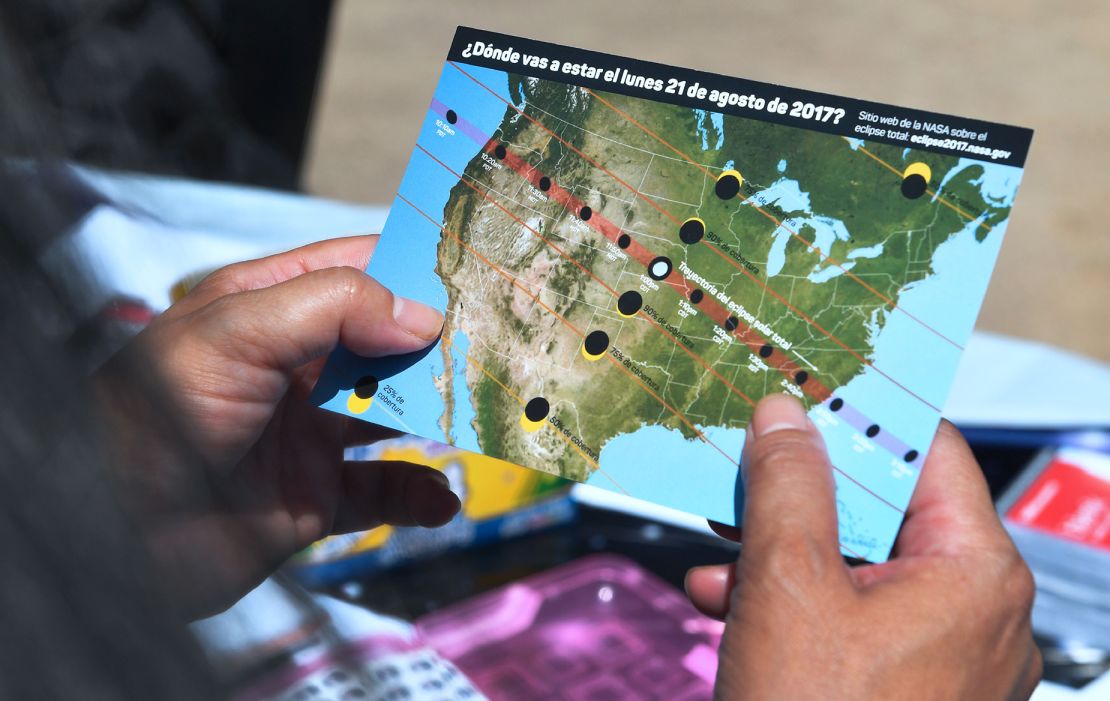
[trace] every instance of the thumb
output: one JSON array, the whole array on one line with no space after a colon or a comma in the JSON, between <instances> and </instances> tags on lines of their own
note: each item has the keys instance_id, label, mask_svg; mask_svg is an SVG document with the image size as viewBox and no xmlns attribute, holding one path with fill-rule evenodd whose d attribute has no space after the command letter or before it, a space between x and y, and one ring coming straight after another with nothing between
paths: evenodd
<instances>
[{"instance_id":1,"label":"thumb","mask_svg":"<svg viewBox=\"0 0 1110 701\"><path fill-rule=\"evenodd\" d=\"M742 573L779 572L784 565L793 569L792 578L797 583L799 577L825 578L838 572L845 582L849 580L840 553L834 479L823 440L808 418L801 403L784 393L767 397L758 404L749 427L741 468L745 476L746 500L743 527Z\"/></svg>"},{"instance_id":2,"label":"thumb","mask_svg":"<svg viewBox=\"0 0 1110 701\"><path fill-rule=\"evenodd\" d=\"M421 350L437 338L442 329L443 317L439 312L419 302L395 296L378 282L361 271L348 267L334 267L309 272L272 286L219 297L197 312L202 321L199 331L224 355L254 367L288 372L328 353L340 343L356 354L366 357L379 357Z\"/></svg>"}]
</instances>

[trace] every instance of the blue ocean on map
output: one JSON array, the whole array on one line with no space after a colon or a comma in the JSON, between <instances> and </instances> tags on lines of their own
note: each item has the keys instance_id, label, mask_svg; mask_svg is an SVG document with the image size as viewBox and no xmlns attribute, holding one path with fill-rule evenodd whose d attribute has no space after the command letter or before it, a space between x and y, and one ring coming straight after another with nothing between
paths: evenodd
<instances>
[{"instance_id":1,"label":"blue ocean on map","mask_svg":"<svg viewBox=\"0 0 1110 701\"><path fill-rule=\"evenodd\" d=\"M699 514L723 522L731 523L736 517L735 498L739 465L745 434L743 429L716 427L698 427L709 440L727 452L733 449L735 457L731 462L715 450L704 450L699 441L686 439L678 430L652 425L613 438L602 447L599 463L606 473L595 472L586 483L613 490L614 481L632 494L668 494L667 506ZM646 470L645 465L665 465L665 470ZM691 459L692 449L696 451L696 459Z\"/></svg>"},{"instance_id":2,"label":"blue ocean on map","mask_svg":"<svg viewBox=\"0 0 1110 701\"><path fill-rule=\"evenodd\" d=\"M439 228L399 199L394 204L374 257L396 265L370 265L369 272L393 292L442 309L447 307L447 292L434 272L437 260L437 243L441 236ZM439 407L444 402L432 380L444 370L439 347L429 357L431 370L419 381L411 374L405 376L403 391L406 411L401 419L375 402L367 419L399 426L409 432L453 443L466 450L479 451L477 436L472 425L475 414L465 381L466 353L470 341L462 333L456 333L451 350L455 373L452 382L455 398L452 436L445 436L437 412L419 410L420 407ZM435 97L486 134L494 134L504 117L506 105L482 89L475 90L474 82L450 66L445 65ZM458 184L457 178L422 152L415 150L398 191L435 220L441 219L452 187ZM430 110L425 113L418 142L456 172L462 172L479 149L473 141L457 131L454 135L440 136L442 119ZM468 65L467 71L509 101L507 73ZM343 398L337 397L324 405L329 408L345 412Z\"/></svg>"}]
</instances>

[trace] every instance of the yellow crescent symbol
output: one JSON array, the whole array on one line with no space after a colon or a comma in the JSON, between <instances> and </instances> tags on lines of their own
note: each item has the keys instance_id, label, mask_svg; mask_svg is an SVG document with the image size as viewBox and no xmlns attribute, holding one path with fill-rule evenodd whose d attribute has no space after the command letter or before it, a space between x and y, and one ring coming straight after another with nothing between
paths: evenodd
<instances>
[{"instance_id":1,"label":"yellow crescent symbol","mask_svg":"<svg viewBox=\"0 0 1110 701\"><path fill-rule=\"evenodd\" d=\"M915 162L907 166L903 173L903 179L904 179L916 174L921 175L927 183L931 180L931 170L929 166L923 162Z\"/></svg>"},{"instance_id":2,"label":"yellow crescent symbol","mask_svg":"<svg viewBox=\"0 0 1110 701\"><path fill-rule=\"evenodd\" d=\"M743 185L744 180L742 175L738 171L733 169L730 169L723 172L717 179L718 182L726 178L727 177L732 176L736 178L738 182L738 185Z\"/></svg>"}]
</instances>

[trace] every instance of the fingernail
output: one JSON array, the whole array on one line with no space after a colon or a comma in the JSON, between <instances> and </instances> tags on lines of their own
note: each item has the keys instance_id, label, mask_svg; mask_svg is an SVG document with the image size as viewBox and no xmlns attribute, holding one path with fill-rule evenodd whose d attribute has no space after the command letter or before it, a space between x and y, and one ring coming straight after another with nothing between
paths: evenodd
<instances>
[{"instance_id":1,"label":"fingernail","mask_svg":"<svg viewBox=\"0 0 1110 701\"><path fill-rule=\"evenodd\" d=\"M431 340L437 337L442 330L444 318L440 312L429 306L417 301L397 296L394 299L393 315L395 320L400 327L411 334L425 340Z\"/></svg>"},{"instance_id":2,"label":"fingernail","mask_svg":"<svg viewBox=\"0 0 1110 701\"><path fill-rule=\"evenodd\" d=\"M421 527L430 528L442 526L451 520L461 507L461 502L457 495L444 486L437 486L424 491L422 500L414 506L413 513L414 519ZM429 475L420 477L438 485L442 482L438 477L443 475L438 472L436 476Z\"/></svg>"},{"instance_id":3,"label":"fingernail","mask_svg":"<svg viewBox=\"0 0 1110 701\"><path fill-rule=\"evenodd\" d=\"M451 489L450 481L447 475L441 471L437 470L429 474L430 477L441 484L445 489Z\"/></svg>"},{"instance_id":4,"label":"fingernail","mask_svg":"<svg viewBox=\"0 0 1110 701\"><path fill-rule=\"evenodd\" d=\"M803 406L797 399L785 394L775 394L764 398L757 407L751 422L752 431L757 438L781 430L809 430L810 422Z\"/></svg>"},{"instance_id":5,"label":"fingernail","mask_svg":"<svg viewBox=\"0 0 1110 701\"><path fill-rule=\"evenodd\" d=\"M753 427L751 421L745 427L745 438L741 455L739 466L742 482L746 485L748 476L747 471L747 459L753 440Z\"/></svg>"}]
</instances>

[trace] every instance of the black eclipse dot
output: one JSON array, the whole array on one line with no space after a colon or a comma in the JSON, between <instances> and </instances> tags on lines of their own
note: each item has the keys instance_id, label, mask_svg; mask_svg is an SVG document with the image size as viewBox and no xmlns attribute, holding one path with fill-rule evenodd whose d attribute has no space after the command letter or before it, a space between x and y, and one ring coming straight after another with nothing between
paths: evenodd
<instances>
[{"instance_id":1,"label":"black eclipse dot","mask_svg":"<svg viewBox=\"0 0 1110 701\"><path fill-rule=\"evenodd\" d=\"M739 193L741 184L738 178L734 175L726 175L718 179L715 185L715 193L721 200L728 200L733 198Z\"/></svg>"},{"instance_id":2,"label":"black eclipse dot","mask_svg":"<svg viewBox=\"0 0 1110 701\"><path fill-rule=\"evenodd\" d=\"M605 352L609 345L609 338L606 332L599 330L594 330L587 335L584 341L584 349L590 355L599 355Z\"/></svg>"},{"instance_id":3,"label":"black eclipse dot","mask_svg":"<svg viewBox=\"0 0 1110 701\"><path fill-rule=\"evenodd\" d=\"M759 353L760 357L765 359L770 357L773 354L774 350L772 346L767 343L760 348Z\"/></svg>"},{"instance_id":4,"label":"black eclipse dot","mask_svg":"<svg viewBox=\"0 0 1110 701\"><path fill-rule=\"evenodd\" d=\"M650 261L647 267L648 275L654 280L661 281L667 278L672 273L673 265L669 258L663 256L659 256Z\"/></svg>"},{"instance_id":5,"label":"black eclipse dot","mask_svg":"<svg viewBox=\"0 0 1110 701\"><path fill-rule=\"evenodd\" d=\"M538 185L540 190L545 192L549 190L551 186L551 182L550 178L546 176L542 176L539 181Z\"/></svg>"},{"instance_id":6,"label":"black eclipse dot","mask_svg":"<svg viewBox=\"0 0 1110 701\"><path fill-rule=\"evenodd\" d=\"M903 179L901 185L901 192L907 199L916 199L925 194L927 187L927 182L921 174L915 173Z\"/></svg>"},{"instance_id":7,"label":"black eclipse dot","mask_svg":"<svg viewBox=\"0 0 1110 701\"><path fill-rule=\"evenodd\" d=\"M452 125L457 123L458 119L458 115L454 110L448 109L445 116L448 122Z\"/></svg>"},{"instance_id":8,"label":"black eclipse dot","mask_svg":"<svg viewBox=\"0 0 1110 701\"><path fill-rule=\"evenodd\" d=\"M734 331L738 327L739 321L736 316L731 316L726 319L724 325L725 329L729 331Z\"/></svg>"},{"instance_id":9,"label":"black eclipse dot","mask_svg":"<svg viewBox=\"0 0 1110 701\"><path fill-rule=\"evenodd\" d=\"M690 219L683 223L680 228L679 233L680 238L684 243L692 245L700 241L703 237L705 233L705 227L704 223L696 219Z\"/></svg>"},{"instance_id":10,"label":"black eclipse dot","mask_svg":"<svg viewBox=\"0 0 1110 701\"><path fill-rule=\"evenodd\" d=\"M904 457L905 462L910 463L914 461L918 458L919 454L917 450L912 450L912 449L906 453Z\"/></svg>"},{"instance_id":11,"label":"black eclipse dot","mask_svg":"<svg viewBox=\"0 0 1110 701\"><path fill-rule=\"evenodd\" d=\"M526 404L524 412L527 419L533 422L543 421L548 416L550 409L549 401L542 397L535 397Z\"/></svg>"},{"instance_id":12,"label":"black eclipse dot","mask_svg":"<svg viewBox=\"0 0 1110 701\"><path fill-rule=\"evenodd\" d=\"M830 410L834 412L838 411L842 408L844 404L843 400L839 398L834 398L829 406Z\"/></svg>"},{"instance_id":13,"label":"black eclipse dot","mask_svg":"<svg viewBox=\"0 0 1110 701\"><path fill-rule=\"evenodd\" d=\"M617 244L621 249L625 249L629 247L631 243L631 237L627 234L622 234L618 237Z\"/></svg>"},{"instance_id":14,"label":"black eclipse dot","mask_svg":"<svg viewBox=\"0 0 1110 701\"><path fill-rule=\"evenodd\" d=\"M630 290L623 293L618 299L617 307L620 313L626 316L631 316L637 313L642 306L643 302L641 294L634 290Z\"/></svg>"},{"instance_id":15,"label":"black eclipse dot","mask_svg":"<svg viewBox=\"0 0 1110 701\"><path fill-rule=\"evenodd\" d=\"M699 289L695 289L690 292L689 299L693 304L697 304L701 302L704 296L703 290Z\"/></svg>"},{"instance_id":16,"label":"black eclipse dot","mask_svg":"<svg viewBox=\"0 0 1110 701\"><path fill-rule=\"evenodd\" d=\"M378 390L379 382L374 376L364 376L355 383L354 392L357 397L361 399L368 399L373 397Z\"/></svg>"},{"instance_id":17,"label":"black eclipse dot","mask_svg":"<svg viewBox=\"0 0 1110 701\"><path fill-rule=\"evenodd\" d=\"M583 206L579 211L580 218L584 221L588 221L592 216L592 209L588 206Z\"/></svg>"},{"instance_id":18,"label":"black eclipse dot","mask_svg":"<svg viewBox=\"0 0 1110 701\"><path fill-rule=\"evenodd\" d=\"M797 385L801 386L807 381L809 377L807 371L802 370L795 374L795 381Z\"/></svg>"},{"instance_id":19,"label":"black eclipse dot","mask_svg":"<svg viewBox=\"0 0 1110 701\"><path fill-rule=\"evenodd\" d=\"M877 424L873 424L867 428L865 433L867 437L872 438L878 435L880 431L880 428Z\"/></svg>"},{"instance_id":20,"label":"black eclipse dot","mask_svg":"<svg viewBox=\"0 0 1110 701\"><path fill-rule=\"evenodd\" d=\"M495 155L497 159L502 160L506 157L507 153L507 149L503 144L499 144L495 149Z\"/></svg>"}]
</instances>

